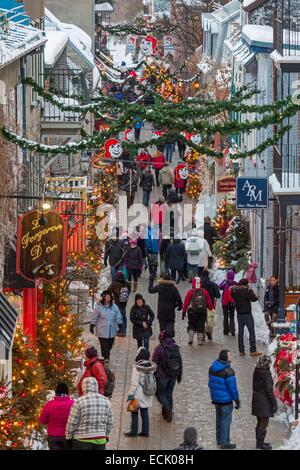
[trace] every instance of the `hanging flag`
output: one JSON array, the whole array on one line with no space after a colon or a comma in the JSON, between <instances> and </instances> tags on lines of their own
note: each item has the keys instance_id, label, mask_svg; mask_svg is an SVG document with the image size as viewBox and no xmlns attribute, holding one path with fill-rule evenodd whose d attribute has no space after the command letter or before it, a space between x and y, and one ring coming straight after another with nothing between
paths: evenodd
<instances>
[{"instance_id":1,"label":"hanging flag","mask_svg":"<svg viewBox=\"0 0 300 470\"><path fill-rule=\"evenodd\" d=\"M132 53L130 54L135 54L136 48L137 37L133 35L128 35L126 39L126 55Z\"/></svg>"},{"instance_id":2,"label":"hanging flag","mask_svg":"<svg viewBox=\"0 0 300 470\"><path fill-rule=\"evenodd\" d=\"M173 36L164 36L164 56L166 56L169 54L174 55L174 40Z\"/></svg>"}]
</instances>

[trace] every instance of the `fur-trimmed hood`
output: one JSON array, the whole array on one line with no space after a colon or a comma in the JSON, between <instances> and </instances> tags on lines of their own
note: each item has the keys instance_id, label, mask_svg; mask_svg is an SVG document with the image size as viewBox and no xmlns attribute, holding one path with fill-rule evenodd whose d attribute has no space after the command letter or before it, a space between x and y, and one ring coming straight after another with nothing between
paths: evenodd
<instances>
[{"instance_id":1,"label":"fur-trimmed hood","mask_svg":"<svg viewBox=\"0 0 300 470\"><path fill-rule=\"evenodd\" d=\"M135 365L138 372L147 373L152 373L156 371L157 365L153 362L149 360L139 360Z\"/></svg>"},{"instance_id":2,"label":"fur-trimmed hood","mask_svg":"<svg viewBox=\"0 0 300 470\"><path fill-rule=\"evenodd\" d=\"M157 283L157 284L164 285L171 285L175 286L176 285L175 281L171 280L169 280L159 279Z\"/></svg>"}]
</instances>

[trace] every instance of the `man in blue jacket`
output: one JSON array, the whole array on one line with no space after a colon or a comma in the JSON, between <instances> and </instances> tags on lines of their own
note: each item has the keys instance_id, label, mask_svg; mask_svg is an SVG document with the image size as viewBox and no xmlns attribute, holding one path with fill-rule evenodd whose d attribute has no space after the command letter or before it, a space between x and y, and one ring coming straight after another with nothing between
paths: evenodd
<instances>
[{"instance_id":1,"label":"man in blue jacket","mask_svg":"<svg viewBox=\"0 0 300 470\"><path fill-rule=\"evenodd\" d=\"M233 404L233 400L236 404L235 409L240 409L240 402L236 379L234 371L231 367L232 354L230 350L222 350L219 355L219 359L215 360L209 370L209 380L208 385L210 390L211 398L216 410L216 436L217 444L221 446L221 449L235 449L236 445L230 442L230 428L232 420Z\"/></svg>"}]
</instances>

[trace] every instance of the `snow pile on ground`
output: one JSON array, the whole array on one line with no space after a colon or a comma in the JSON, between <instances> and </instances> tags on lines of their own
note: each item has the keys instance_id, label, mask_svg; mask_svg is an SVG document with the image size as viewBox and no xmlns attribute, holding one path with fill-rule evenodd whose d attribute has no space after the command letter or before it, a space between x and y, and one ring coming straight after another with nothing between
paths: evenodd
<instances>
[{"instance_id":1,"label":"snow pile on ground","mask_svg":"<svg viewBox=\"0 0 300 470\"><path fill-rule=\"evenodd\" d=\"M262 311L261 304L260 306L259 302L256 302L252 304L252 312L255 324L255 328L256 340L262 343L263 344L269 344L269 330L265 321L264 314Z\"/></svg>"},{"instance_id":2,"label":"snow pile on ground","mask_svg":"<svg viewBox=\"0 0 300 470\"><path fill-rule=\"evenodd\" d=\"M284 443L280 448L280 450L300 450L300 424L298 424L298 426L292 431L291 435Z\"/></svg>"}]
</instances>

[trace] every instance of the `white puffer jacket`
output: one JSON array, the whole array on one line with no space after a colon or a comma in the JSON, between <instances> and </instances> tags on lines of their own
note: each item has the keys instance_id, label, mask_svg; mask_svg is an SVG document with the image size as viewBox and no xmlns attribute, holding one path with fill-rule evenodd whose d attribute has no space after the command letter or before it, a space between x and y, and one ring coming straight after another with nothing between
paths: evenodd
<instances>
[{"instance_id":1,"label":"white puffer jacket","mask_svg":"<svg viewBox=\"0 0 300 470\"><path fill-rule=\"evenodd\" d=\"M152 406L153 396L149 396L144 394L143 390L143 386L145 381L145 373L154 373L156 369L156 364L149 360L140 360L133 366L131 378L131 385L129 390L128 395L134 396L134 398L138 400L141 408L148 408Z\"/></svg>"}]
</instances>

